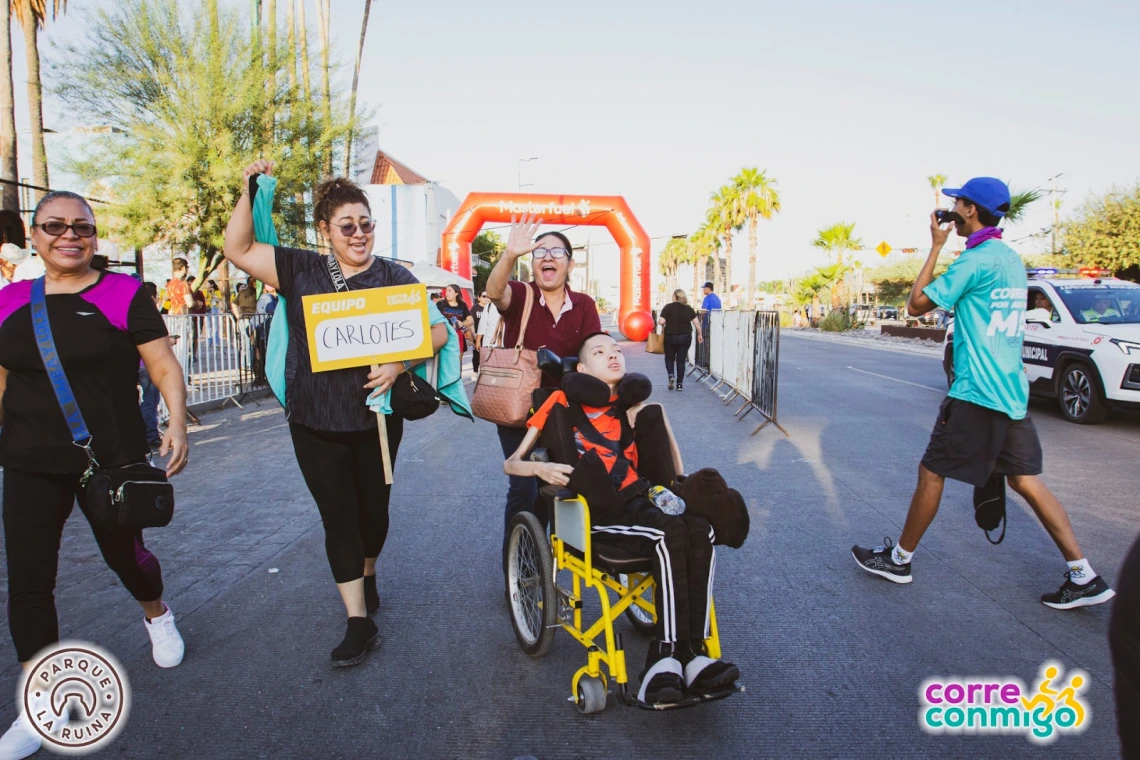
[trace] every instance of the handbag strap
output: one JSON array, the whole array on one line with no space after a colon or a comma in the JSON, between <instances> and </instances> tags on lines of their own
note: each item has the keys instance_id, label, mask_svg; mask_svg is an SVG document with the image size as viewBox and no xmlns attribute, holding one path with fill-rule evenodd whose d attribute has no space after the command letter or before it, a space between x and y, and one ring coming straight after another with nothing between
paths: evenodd
<instances>
[{"instance_id":1,"label":"handbag strap","mask_svg":"<svg viewBox=\"0 0 1140 760\"><path fill-rule=\"evenodd\" d=\"M516 352L516 360L519 353L521 353L526 332L533 306L534 299L533 290L529 283L524 283L526 293L519 334L515 348ZM500 319L495 331L494 338L494 344L502 344L504 340L506 319L500 315Z\"/></svg>"},{"instance_id":2,"label":"handbag strap","mask_svg":"<svg viewBox=\"0 0 1140 760\"><path fill-rule=\"evenodd\" d=\"M30 308L37 347L61 411L67 423L74 443L86 452L90 465L84 476L84 482L98 465L91 447L93 439L87 427L58 355L52 334L46 306L46 280L43 276L32 282Z\"/></svg>"}]
</instances>

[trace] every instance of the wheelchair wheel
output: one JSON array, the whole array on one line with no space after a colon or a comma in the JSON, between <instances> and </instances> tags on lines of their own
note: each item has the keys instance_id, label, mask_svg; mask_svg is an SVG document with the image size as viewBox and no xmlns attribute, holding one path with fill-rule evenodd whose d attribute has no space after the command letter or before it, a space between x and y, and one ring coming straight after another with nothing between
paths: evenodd
<instances>
[{"instance_id":1,"label":"wheelchair wheel","mask_svg":"<svg viewBox=\"0 0 1140 760\"><path fill-rule=\"evenodd\" d=\"M632 604L625 612L626 616L636 631L641 634L647 636L653 636L655 629L655 621L653 617L650 613ZM630 587L630 581L628 575L622 574L619 577L619 582L626 587ZM653 602L652 587L643 594L643 598L651 603Z\"/></svg>"},{"instance_id":2,"label":"wheelchair wheel","mask_svg":"<svg viewBox=\"0 0 1140 760\"><path fill-rule=\"evenodd\" d=\"M507 578L511 617L516 637L522 650L532 657L541 657L548 652L552 643L557 622L557 599L555 590L552 551L544 529L533 514L524 512L515 516L510 523L507 563Z\"/></svg>"},{"instance_id":3,"label":"wheelchair wheel","mask_svg":"<svg viewBox=\"0 0 1140 760\"><path fill-rule=\"evenodd\" d=\"M576 707L580 713L585 714L599 713L605 709L607 696L605 687L601 678L584 676L578 681Z\"/></svg>"}]
</instances>

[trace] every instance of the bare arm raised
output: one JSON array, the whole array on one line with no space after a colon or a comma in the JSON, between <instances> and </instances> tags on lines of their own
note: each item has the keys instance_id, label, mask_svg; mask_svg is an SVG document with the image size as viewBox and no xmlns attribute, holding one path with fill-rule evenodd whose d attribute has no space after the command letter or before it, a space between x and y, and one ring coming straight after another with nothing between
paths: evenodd
<instances>
[{"instance_id":1,"label":"bare arm raised","mask_svg":"<svg viewBox=\"0 0 1140 760\"><path fill-rule=\"evenodd\" d=\"M275 288L279 288L274 249L272 245L255 242L251 201L248 188L250 176L260 173L272 176L274 165L272 161L258 160L243 171L243 190L225 230L224 249L225 258L247 274Z\"/></svg>"},{"instance_id":2,"label":"bare arm raised","mask_svg":"<svg viewBox=\"0 0 1140 760\"><path fill-rule=\"evenodd\" d=\"M513 270L518 259L534 250L538 246L534 238L543 220L527 214L518 221L512 216L512 225L506 248L488 277L486 289L489 298L500 312L508 311L511 301L511 291L508 284Z\"/></svg>"}]
</instances>

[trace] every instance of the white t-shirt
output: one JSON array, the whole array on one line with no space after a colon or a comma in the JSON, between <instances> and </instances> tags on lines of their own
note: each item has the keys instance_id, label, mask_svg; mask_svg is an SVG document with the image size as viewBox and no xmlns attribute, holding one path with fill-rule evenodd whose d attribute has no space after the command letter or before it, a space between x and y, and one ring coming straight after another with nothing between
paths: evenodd
<instances>
[{"instance_id":1,"label":"white t-shirt","mask_svg":"<svg viewBox=\"0 0 1140 760\"><path fill-rule=\"evenodd\" d=\"M476 334L483 337L482 346L490 346L497 345L492 342L501 318L499 312L492 302L487 304L480 319L480 323Z\"/></svg>"}]
</instances>

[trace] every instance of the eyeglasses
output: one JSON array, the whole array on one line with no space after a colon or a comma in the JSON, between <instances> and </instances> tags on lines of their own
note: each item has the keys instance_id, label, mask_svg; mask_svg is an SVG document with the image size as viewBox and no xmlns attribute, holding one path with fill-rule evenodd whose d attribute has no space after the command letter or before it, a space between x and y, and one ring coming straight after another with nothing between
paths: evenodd
<instances>
[{"instance_id":1,"label":"eyeglasses","mask_svg":"<svg viewBox=\"0 0 1140 760\"><path fill-rule=\"evenodd\" d=\"M559 247L560 248L535 248L532 254L533 259L537 260L545 258L560 259L568 256L569 252L567 249Z\"/></svg>"},{"instance_id":2,"label":"eyeglasses","mask_svg":"<svg viewBox=\"0 0 1140 760\"><path fill-rule=\"evenodd\" d=\"M344 237L352 237L357 231L357 223L349 223L342 225L336 225L340 230ZM375 228L375 221L369 220L359 225L360 230L366 235L371 233Z\"/></svg>"},{"instance_id":3,"label":"eyeglasses","mask_svg":"<svg viewBox=\"0 0 1140 760\"><path fill-rule=\"evenodd\" d=\"M479 298L489 298L488 294L486 293L481 293L479 296Z\"/></svg>"},{"instance_id":4,"label":"eyeglasses","mask_svg":"<svg viewBox=\"0 0 1140 760\"><path fill-rule=\"evenodd\" d=\"M90 238L97 235L97 230L96 225L86 222L79 222L72 224L68 224L62 221L50 221L40 224L34 224L33 227L38 227L46 234L57 237L63 235L69 228L78 236L82 238Z\"/></svg>"}]
</instances>

